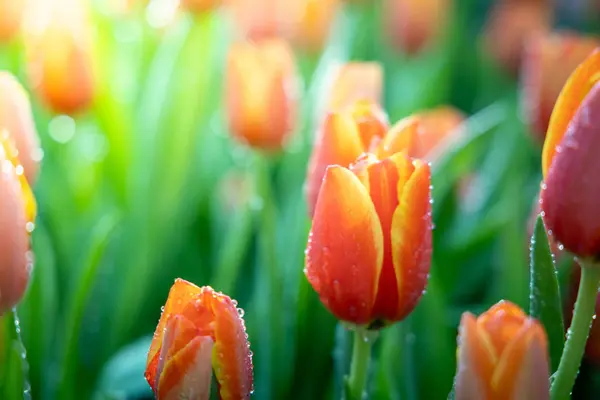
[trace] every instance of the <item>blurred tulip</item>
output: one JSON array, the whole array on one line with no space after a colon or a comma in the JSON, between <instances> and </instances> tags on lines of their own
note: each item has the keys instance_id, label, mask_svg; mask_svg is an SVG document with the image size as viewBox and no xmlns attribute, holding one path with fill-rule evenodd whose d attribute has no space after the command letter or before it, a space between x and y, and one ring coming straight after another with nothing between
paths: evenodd
<instances>
[{"instance_id":1,"label":"blurred tulip","mask_svg":"<svg viewBox=\"0 0 600 400\"><path fill-rule=\"evenodd\" d=\"M194 399L203 400L209 398L213 369L219 386L220 399L229 400L248 399L253 391L252 359L244 323L235 301L207 286L200 288L182 279L177 279L171 289L149 350L145 375L158 400L184 399Z\"/></svg>"},{"instance_id":2,"label":"blurred tulip","mask_svg":"<svg viewBox=\"0 0 600 400\"><path fill-rule=\"evenodd\" d=\"M26 42L28 57L28 71L31 85L39 96L47 106L57 113L72 114L86 109L93 102L95 86L91 53L91 42L89 38L89 26L85 17L84 4L79 0L57 0L40 3L46 5L38 11L37 18L32 18L26 37Z\"/></svg>"},{"instance_id":3,"label":"blurred tulip","mask_svg":"<svg viewBox=\"0 0 600 400\"><path fill-rule=\"evenodd\" d=\"M9 41L18 33L21 26L23 13L25 8L25 0L0 0L0 44Z\"/></svg>"},{"instance_id":4,"label":"blurred tulip","mask_svg":"<svg viewBox=\"0 0 600 400\"><path fill-rule=\"evenodd\" d=\"M292 31L292 18L293 14L290 10L290 2L279 0L227 0L227 5L233 17L233 26L238 30L242 37L251 40L258 40L280 38L288 38Z\"/></svg>"},{"instance_id":5,"label":"blurred tulip","mask_svg":"<svg viewBox=\"0 0 600 400\"><path fill-rule=\"evenodd\" d=\"M339 319L374 329L403 319L414 309L427 284L431 253L431 235L430 170L428 164L418 160L412 162L404 153L397 153L381 161L371 154L366 154L348 169L338 165L328 166L316 205L307 247L305 274L325 306Z\"/></svg>"},{"instance_id":6,"label":"blurred tulip","mask_svg":"<svg viewBox=\"0 0 600 400\"><path fill-rule=\"evenodd\" d=\"M346 64L339 68L331 86L327 107L328 110L336 111L351 106L358 101L367 100L380 105L382 100L383 76L383 70L380 64L375 62L352 62Z\"/></svg>"},{"instance_id":7,"label":"blurred tulip","mask_svg":"<svg viewBox=\"0 0 600 400\"><path fill-rule=\"evenodd\" d=\"M29 279L32 267L32 256L29 250L29 234L32 229L33 218L35 214L35 204L26 180L22 176L22 168L15 160L16 151L10 140L6 130L0 132L0 315L15 306L23 296Z\"/></svg>"},{"instance_id":8,"label":"blurred tulip","mask_svg":"<svg viewBox=\"0 0 600 400\"><path fill-rule=\"evenodd\" d=\"M552 23L552 5L549 0L501 0L496 2L491 12L491 16L484 29L484 47L498 63L511 73L516 73L520 65L526 41L531 37L540 33L545 33L549 31Z\"/></svg>"},{"instance_id":9,"label":"blurred tulip","mask_svg":"<svg viewBox=\"0 0 600 400\"><path fill-rule=\"evenodd\" d=\"M266 40L256 43L246 42L233 45L229 53L226 75L226 105L231 133L239 140L253 147L265 150L277 150L283 147L294 127L296 115L295 82L296 77L293 56L286 42L278 40Z\"/></svg>"},{"instance_id":10,"label":"blurred tulip","mask_svg":"<svg viewBox=\"0 0 600 400\"><path fill-rule=\"evenodd\" d=\"M549 365L547 349L547 339L543 326L535 319L527 317L519 307L509 302L501 301L477 318L469 312L464 313L460 322L457 376L455 382L455 396L456 400L477 399L501 400L510 399L537 399L541 400L549 398Z\"/></svg>"},{"instance_id":11,"label":"blurred tulip","mask_svg":"<svg viewBox=\"0 0 600 400\"><path fill-rule=\"evenodd\" d=\"M217 7L221 2L218 0L180 0L181 7L191 12L198 13L205 12Z\"/></svg>"},{"instance_id":12,"label":"blurred tulip","mask_svg":"<svg viewBox=\"0 0 600 400\"><path fill-rule=\"evenodd\" d=\"M386 30L389 37L393 44L407 54L415 54L440 38L447 23L452 5L452 0L386 0L385 7Z\"/></svg>"},{"instance_id":13,"label":"blurred tulip","mask_svg":"<svg viewBox=\"0 0 600 400\"><path fill-rule=\"evenodd\" d=\"M548 126L552 110L562 88L570 75L576 68L594 49L600 45L600 41L595 38L581 36L576 33L565 32L548 35L534 35L526 44L523 62L522 77L522 94L525 116L537 139L543 142Z\"/></svg>"},{"instance_id":14,"label":"blurred tulip","mask_svg":"<svg viewBox=\"0 0 600 400\"><path fill-rule=\"evenodd\" d=\"M17 149L17 155L24 170L25 177L31 185L35 182L37 175L42 152L41 151L39 141L35 127L28 95L18 81L9 73L4 71L0 71L0 130L6 129L14 141Z\"/></svg>"},{"instance_id":15,"label":"blurred tulip","mask_svg":"<svg viewBox=\"0 0 600 400\"><path fill-rule=\"evenodd\" d=\"M572 253L581 257L596 257L600 252L600 215L597 207L600 196L600 182L593 176L600 168L600 135L597 134L600 124L596 110L600 109L600 85L596 82L600 81L600 50L596 50L576 69L567 82L558 99L551 117L542 155L542 166L545 177L540 200L546 226L556 240Z\"/></svg>"},{"instance_id":16,"label":"blurred tulip","mask_svg":"<svg viewBox=\"0 0 600 400\"><path fill-rule=\"evenodd\" d=\"M292 38L293 42L302 48L313 52L317 52L322 49L325 43L328 38L337 12L340 7L340 0L295 0L299 7L297 20L292 22L293 29Z\"/></svg>"}]
</instances>

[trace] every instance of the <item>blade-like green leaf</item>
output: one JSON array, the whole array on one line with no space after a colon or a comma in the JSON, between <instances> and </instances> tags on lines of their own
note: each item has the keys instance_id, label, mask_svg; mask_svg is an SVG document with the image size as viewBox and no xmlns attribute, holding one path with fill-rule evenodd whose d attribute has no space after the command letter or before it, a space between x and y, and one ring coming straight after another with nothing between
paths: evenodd
<instances>
[{"instance_id":1,"label":"blade-like green leaf","mask_svg":"<svg viewBox=\"0 0 600 400\"><path fill-rule=\"evenodd\" d=\"M30 385L28 379L28 367L26 356L26 351L21 339L19 320L15 309L0 316L0 399L22 399L27 400L31 399Z\"/></svg>"},{"instance_id":2,"label":"blade-like green leaf","mask_svg":"<svg viewBox=\"0 0 600 400\"><path fill-rule=\"evenodd\" d=\"M530 288L530 315L539 320L545 327L549 343L549 349L552 371L556 371L561 355L564 343L564 328L559 288L553 259L544 225L541 216L538 216L531 242L531 258L530 269L531 273Z\"/></svg>"}]
</instances>

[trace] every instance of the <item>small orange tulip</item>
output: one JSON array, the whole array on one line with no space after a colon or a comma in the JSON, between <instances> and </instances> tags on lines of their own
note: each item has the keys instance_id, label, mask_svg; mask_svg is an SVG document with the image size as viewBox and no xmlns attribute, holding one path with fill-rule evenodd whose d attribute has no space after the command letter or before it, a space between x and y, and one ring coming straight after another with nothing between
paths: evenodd
<instances>
[{"instance_id":1,"label":"small orange tulip","mask_svg":"<svg viewBox=\"0 0 600 400\"><path fill-rule=\"evenodd\" d=\"M196 13L200 13L205 12L217 7L221 1L217 0L181 0L180 5L185 9L191 12Z\"/></svg>"},{"instance_id":2,"label":"small orange tulip","mask_svg":"<svg viewBox=\"0 0 600 400\"><path fill-rule=\"evenodd\" d=\"M50 9L46 10L47 15L41 20L40 24L33 27L26 37L26 44L28 48L28 71L31 84L38 95L55 113L73 114L83 110L89 106L93 100L95 87L91 53L91 41L89 40L83 4L78 0L56 0L49 3Z\"/></svg>"},{"instance_id":3,"label":"small orange tulip","mask_svg":"<svg viewBox=\"0 0 600 400\"><path fill-rule=\"evenodd\" d=\"M393 44L408 54L416 54L439 38L445 27L452 4L452 0L386 0L386 29Z\"/></svg>"},{"instance_id":4,"label":"small orange tulip","mask_svg":"<svg viewBox=\"0 0 600 400\"><path fill-rule=\"evenodd\" d=\"M0 0L0 43L7 42L9 41L18 33L21 26L22 18L25 7L25 0Z\"/></svg>"},{"instance_id":5,"label":"small orange tulip","mask_svg":"<svg viewBox=\"0 0 600 400\"><path fill-rule=\"evenodd\" d=\"M525 115L537 138L543 142L546 133L553 108L562 88L570 75L600 43L597 39L581 36L575 33L564 32L547 35L537 35L531 38L526 45L523 59L522 82L523 91L522 93Z\"/></svg>"},{"instance_id":6,"label":"small orange tulip","mask_svg":"<svg viewBox=\"0 0 600 400\"><path fill-rule=\"evenodd\" d=\"M244 37L250 40L259 40L279 38L288 38L292 31L292 20L293 14L290 10L290 5L288 1L276 0L227 0L228 6L233 18L233 24L241 34Z\"/></svg>"},{"instance_id":7,"label":"small orange tulip","mask_svg":"<svg viewBox=\"0 0 600 400\"><path fill-rule=\"evenodd\" d=\"M404 153L397 153L380 161L373 154L366 154L348 169L338 165L328 166L316 205L306 252L306 276L326 307L339 319L374 329L403 319L414 309L426 286L430 266L431 248L430 170L428 164L418 160L412 162Z\"/></svg>"},{"instance_id":8,"label":"small orange tulip","mask_svg":"<svg viewBox=\"0 0 600 400\"><path fill-rule=\"evenodd\" d=\"M382 99L383 77L383 70L380 64L373 62L352 62L344 65L338 70L332 84L327 106L327 110L337 111L347 107L351 107L357 101L367 100L373 103L381 104Z\"/></svg>"},{"instance_id":9,"label":"small orange tulip","mask_svg":"<svg viewBox=\"0 0 600 400\"><path fill-rule=\"evenodd\" d=\"M597 205L600 197L600 182L594 178L594 172L600 170L600 137L597 133L600 122L596 110L600 109L600 50L596 50L574 71L560 94L551 117L548 131L544 145L542 160L544 179L540 201L544 216L544 222L555 239L571 252L582 257L596 257L600 252L600 216Z\"/></svg>"},{"instance_id":10,"label":"small orange tulip","mask_svg":"<svg viewBox=\"0 0 600 400\"><path fill-rule=\"evenodd\" d=\"M547 349L547 339L543 326L535 319L527 317L519 307L509 302L501 301L477 318L469 312L464 313L460 322L457 376L455 382L455 398L459 400L482 399L496 400L517 399L537 399L541 400L549 398L549 365Z\"/></svg>"},{"instance_id":11,"label":"small orange tulip","mask_svg":"<svg viewBox=\"0 0 600 400\"><path fill-rule=\"evenodd\" d=\"M16 79L8 72L0 71L0 129L6 129L15 143L17 150L20 163L23 166L25 175L30 184L34 184L37 174L41 155L41 151L39 141L35 127L28 95Z\"/></svg>"},{"instance_id":12,"label":"small orange tulip","mask_svg":"<svg viewBox=\"0 0 600 400\"><path fill-rule=\"evenodd\" d=\"M310 51L316 52L320 50L329 36L335 17L340 5L340 0L295 0L299 7L297 20L293 22L292 41L301 47Z\"/></svg>"},{"instance_id":13,"label":"small orange tulip","mask_svg":"<svg viewBox=\"0 0 600 400\"><path fill-rule=\"evenodd\" d=\"M253 147L266 150L277 150L283 147L295 124L296 102L294 90L296 76L292 52L286 42L274 39L253 43L247 42L235 44L230 50L226 74L226 105L231 133L239 140Z\"/></svg>"},{"instance_id":14,"label":"small orange tulip","mask_svg":"<svg viewBox=\"0 0 600 400\"><path fill-rule=\"evenodd\" d=\"M207 286L200 288L182 279L177 279L171 289L149 350L145 377L152 388L158 400L193 399L204 400L209 398L213 369L219 386L220 398L226 400L248 399L253 391L252 363L251 354L243 320L240 315L235 301Z\"/></svg>"}]
</instances>

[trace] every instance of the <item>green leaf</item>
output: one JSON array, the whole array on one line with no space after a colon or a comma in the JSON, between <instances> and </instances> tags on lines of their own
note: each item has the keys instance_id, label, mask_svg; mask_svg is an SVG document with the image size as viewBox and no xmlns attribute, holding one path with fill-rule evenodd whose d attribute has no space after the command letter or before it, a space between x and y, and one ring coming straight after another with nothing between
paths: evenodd
<instances>
[{"instance_id":1,"label":"green leaf","mask_svg":"<svg viewBox=\"0 0 600 400\"><path fill-rule=\"evenodd\" d=\"M30 386L28 379L28 371L29 367L26 358L26 351L21 339L19 320L15 309L0 316L0 399L31 399Z\"/></svg>"},{"instance_id":2,"label":"green leaf","mask_svg":"<svg viewBox=\"0 0 600 400\"><path fill-rule=\"evenodd\" d=\"M544 225L541 216L538 216L531 242L531 261L530 268L531 272L530 289L530 315L538 320L544 325L548 338L551 364L553 373L558 367L564 343L564 328L560 295L556 272L553 259Z\"/></svg>"}]
</instances>

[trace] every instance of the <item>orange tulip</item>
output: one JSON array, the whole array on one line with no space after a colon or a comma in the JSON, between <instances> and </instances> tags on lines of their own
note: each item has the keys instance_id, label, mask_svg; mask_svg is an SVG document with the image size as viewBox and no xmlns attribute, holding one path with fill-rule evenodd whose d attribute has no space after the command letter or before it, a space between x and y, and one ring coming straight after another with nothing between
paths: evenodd
<instances>
[{"instance_id":1,"label":"orange tulip","mask_svg":"<svg viewBox=\"0 0 600 400\"><path fill-rule=\"evenodd\" d=\"M513 73L517 72L520 66L526 41L532 36L549 31L552 23L552 6L548 0L500 0L493 7L490 18L484 29L484 47L490 52L492 57L507 70Z\"/></svg>"},{"instance_id":2,"label":"orange tulip","mask_svg":"<svg viewBox=\"0 0 600 400\"><path fill-rule=\"evenodd\" d=\"M180 5L185 9L192 12L197 13L205 12L217 7L221 1L218 0L181 0Z\"/></svg>"},{"instance_id":3,"label":"orange tulip","mask_svg":"<svg viewBox=\"0 0 600 400\"><path fill-rule=\"evenodd\" d=\"M455 396L456 400L477 399L499 400L512 399L549 399L549 365L547 349L547 339L543 326L535 319L527 317L519 307L509 302L501 301L477 318L469 312L464 313L460 322L457 376L455 382Z\"/></svg>"},{"instance_id":4,"label":"orange tulip","mask_svg":"<svg viewBox=\"0 0 600 400\"><path fill-rule=\"evenodd\" d=\"M600 196L600 182L592 175L600 169L600 160L597 156L600 152L600 137L597 133L600 123L596 112L600 107L600 50L596 50L574 71L560 94L551 117L542 155L542 163L544 179L540 201L544 216L544 222L555 239L571 252L582 257L596 257L600 252L600 216L598 212L597 203Z\"/></svg>"},{"instance_id":5,"label":"orange tulip","mask_svg":"<svg viewBox=\"0 0 600 400\"><path fill-rule=\"evenodd\" d=\"M430 264L431 239L430 170L428 165L419 160L411 161L404 153L397 153L380 161L373 154L366 154L348 169L338 165L328 166L316 205L306 252L306 263L305 274L325 306L339 319L374 329L405 318L415 307L426 286Z\"/></svg>"},{"instance_id":6,"label":"orange tulip","mask_svg":"<svg viewBox=\"0 0 600 400\"><path fill-rule=\"evenodd\" d=\"M243 320L240 315L235 301L207 286L200 288L182 279L177 279L171 289L149 350L145 377L152 388L158 400L191 399L209 399L212 373L214 371L219 387L220 398L226 400L248 399L253 389L252 365L251 354Z\"/></svg>"},{"instance_id":7,"label":"orange tulip","mask_svg":"<svg viewBox=\"0 0 600 400\"><path fill-rule=\"evenodd\" d=\"M544 140L553 108L562 88L570 75L576 68L600 43L597 39L582 36L575 33L566 32L547 35L533 36L526 45L524 54L522 74L523 99L525 115L537 138L542 141Z\"/></svg>"},{"instance_id":8,"label":"orange tulip","mask_svg":"<svg viewBox=\"0 0 600 400\"><path fill-rule=\"evenodd\" d=\"M328 38L337 12L340 6L340 0L296 0L298 8L298 15L295 21L292 22L293 27L292 40L301 47L310 51L316 52L323 48L325 42Z\"/></svg>"},{"instance_id":9,"label":"orange tulip","mask_svg":"<svg viewBox=\"0 0 600 400\"><path fill-rule=\"evenodd\" d=\"M0 129L6 129L15 143L20 163L23 167L25 176L30 184L34 183L36 178L42 153L40 147L39 141L35 127L28 95L16 79L8 72L0 71Z\"/></svg>"},{"instance_id":10,"label":"orange tulip","mask_svg":"<svg viewBox=\"0 0 600 400\"><path fill-rule=\"evenodd\" d=\"M347 107L351 107L355 102L365 100L378 104L382 102L383 74L383 70L380 64L373 62L352 62L344 65L338 70L331 86L327 107L328 110L337 111Z\"/></svg>"},{"instance_id":11,"label":"orange tulip","mask_svg":"<svg viewBox=\"0 0 600 400\"><path fill-rule=\"evenodd\" d=\"M0 0L0 43L9 41L18 33L21 26L22 18L25 5L25 0Z\"/></svg>"},{"instance_id":12,"label":"orange tulip","mask_svg":"<svg viewBox=\"0 0 600 400\"><path fill-rule=\"evenodd\" d=\"M416 54L436 40L440 38L447 21L449 20L448 16L451 10L452 4L452 0L387 0L385 4L386 6L386 30L393 44L408 54Z\"/></svg>"},{"instance_id":13,"label":"orange tulip","mask_svg":"<svg viewBox=\"0 0 600 400\"><path fill-rule=\"evenodd\" d=\"M30 189L23 175L23 171L16 157L16 148L8 135L8 131L0 131L0 315L17 304L25 292L33 264L33 258L30 251L29 234L33 228L33 220L35 216L35 203Z\"/></svg>"},{"instance_id":14,"label":"orange tulip","mask_svg":"<svg viewBox=\"0 0 600 400\"><path fill-rule=\"evenodd\" d=\"M280 38L288 38L292 31L292 19L293 15L290 11L290 4L288 1L276 0L228 0L228 7L231 12L233 19L233 24L240 32L243 37L252 40L258 40Z\"/></svg>"},{"instance_id":15,"label":"orange tulip","mask_svg":"<svg viewBox=\"0 0 600 400\"><path fill-rule=\"evenodd\" d=\"M95 87L94 76L92 65L91 48L83 5L79 0L56 0L46 3L48 8L40 19L27 35L26 42L28 49L28 71L31 84L40 98L55 112L59 113L72 114L83 110L89 106L93 100Z\"/></svg>"},{"instance_id":16,"label":"orange tulip","mask_svg":"<svg viewBox=\"0 0 600 400\"><path fill-rule=\"evenodd\" d=\"M283 147L295 124L296 103L294 90L295 78L295 70L293 56L286 42L277 40L266 40L256 43L247 42L235 44L230 50L226 74L226 105L231 133L239 140L253 147L266 150L277 150Z\"/></svg>"}]
</instances>

